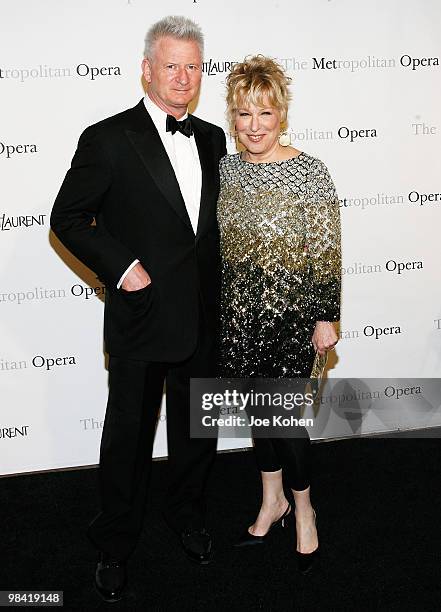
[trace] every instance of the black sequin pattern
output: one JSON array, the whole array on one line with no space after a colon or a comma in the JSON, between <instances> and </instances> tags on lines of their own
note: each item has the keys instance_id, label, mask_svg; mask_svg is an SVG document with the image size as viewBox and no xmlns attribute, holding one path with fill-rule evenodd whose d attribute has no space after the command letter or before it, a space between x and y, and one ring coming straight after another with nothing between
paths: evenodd
<instances>
[{"instance_id":1,"label":"black sequin pattern","mask_svg":"<svg viewBox=\"0 0 441 612\"><path fill-rule=\"evenodd\" d=\"M341 263L339 201L327 168L321 161L302 152L298 157L277 162L254 164L242 161L239 154L227 155L220 162L221 187L218 205L218 217L221 239L222 267L221 340L221 375L229 377L282 377L309 376L314 358L311 337L317 320L335 321L339 319Z\"/></svg>"}]
</instances>

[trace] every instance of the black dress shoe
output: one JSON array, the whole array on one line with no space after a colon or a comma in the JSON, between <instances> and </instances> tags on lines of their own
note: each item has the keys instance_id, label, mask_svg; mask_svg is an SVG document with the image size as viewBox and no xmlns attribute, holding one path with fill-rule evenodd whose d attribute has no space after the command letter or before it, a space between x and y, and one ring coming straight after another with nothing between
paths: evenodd
<instances>
[{"instance_id":1,"label":"black dress shoe","mask_svg":"<svg viewBox=\"0 0 441 612\"><path fill-rule=\"evenodd\" d=\"M204 529L195 529L192 528L184 530L181 534L181 541L183 549L187 557L192 561L201 565L205 565L211 562L212 555L212 542L210 534Z\"/></svg>"},{"instance_id":2,"label":"black dress shoe","mask_svg":"<svg viewBox=\"0 0 441 612\"><path fill-rule=\"evenodd\" d=\"M318 546L315 550L310 553L302 553L296 550L296 554L298 565L299 570L302 575L308 574L317 563L320 555ZM313 509L314 521L316 525L316 513Z\"/></svg>"},{"instance_id":3,"label":"black dress shoe","mask_svg":"<svg viewBox=\"0 0 441 612\"><path fill-rule=\"evenodd\" d=\"M116 602L122 599L124 589L126 585L127 581L126 563L115 559L101 552L100 558L97 564L95 576L95 588L104 601L111 603Z\"/></svg>"},{"instance_id":4,"label":"black dress shoe","mask_svg":"<svg viewBox=\"0 0 441 612\"><path fill-rule=\"evenodd\" d=\"M288 503L288 505L281 517L272 523L267 533L261 536L251 534L247 528L246 532L239 538L239 540L232 545L235 547L240 547L251 546L259 544L263 544L268 535L271 530L280 525L280 526L284 527L288 524L286 520L291 511L291 504Z\"/></svg>"},{"instance_id":5,"label":"black dress shoe","mask_svg":"<svg viewBox=\"0 0 441 612\"><path fill-rule=\"evenodd\" d=\"M299 570L302 575L305 575L309 573L317 562L319 558L319 550L317 547L313 552L309 553L302 553L296 550L296 554L298 565Z\"/></svg>"}]
</instances>

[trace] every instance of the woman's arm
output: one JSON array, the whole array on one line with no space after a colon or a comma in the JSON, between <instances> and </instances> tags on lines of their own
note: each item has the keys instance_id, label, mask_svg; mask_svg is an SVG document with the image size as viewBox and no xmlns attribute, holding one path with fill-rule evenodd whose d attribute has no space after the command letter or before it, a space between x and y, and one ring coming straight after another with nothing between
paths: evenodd
<instances>
[{"instance_id":1,"label":"woman's arm","mask_svg":"<svg viewBox=\"0 0 441 612\"><path fill-rule=\"evenodd\" d=\"M310 169L307 182L307 192L305 205L306 223L306 244L309 261L311 281L310 289L311 293L310 297L314 319L317 321L312 339L314 347L321 354L333 347L339 339L332 323L340 320L341 266L341 233L339 201L333 182L325 165L319 160L314 160Z\"/></svg>"}]
</instances>

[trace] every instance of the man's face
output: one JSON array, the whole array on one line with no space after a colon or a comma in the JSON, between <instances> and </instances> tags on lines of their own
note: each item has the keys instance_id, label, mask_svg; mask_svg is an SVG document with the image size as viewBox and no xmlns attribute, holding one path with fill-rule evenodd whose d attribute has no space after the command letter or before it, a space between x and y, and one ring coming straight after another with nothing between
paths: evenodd
<instances>
[{"instance_id":1,"label":"man's face","mask_svg":"<svg viewBox=\"0 0 441 612\"><path fill-rule=\"evenodd\" d=\"M163 110L179 119L187 111L187 107L191 100L197 96L200 87L201 79L202 60L198 44L194 41L177 39L167 36L159 39L154 46L151 59L143 59L143 72L145 79L149 85L148 90L149 97Z\"/></svg>"}]
</instances>

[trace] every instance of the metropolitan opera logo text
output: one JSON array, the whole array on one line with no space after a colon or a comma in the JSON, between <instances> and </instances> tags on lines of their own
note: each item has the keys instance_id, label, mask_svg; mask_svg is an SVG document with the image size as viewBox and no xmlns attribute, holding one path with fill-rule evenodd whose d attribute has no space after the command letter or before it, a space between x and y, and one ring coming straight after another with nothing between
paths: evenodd
<instances>
[{"instance_id":1,"label":"metropolitan opera logo text","mask_svg":"<svg viewBox=\"0 0 441 612\"><path fill-rule=\"evenodd\" d=\"M0 293L0 303L10 304L19 306L23 304L41 300L64 299L70 297L75 298L79 298L85 301L91 300L94 298L102 299L105 294L105 288L102 284L92 287L76 283L68 289L64 288L50 288L38 286L31 289L11 290L3 289Z\"/></svg>"},{"instance_id":2,"label":"metropolitan opera logo text","mask_svg":"<svg viewBox=\"0 0 441 612\"><path fill-rule=\"evenodd\" d=\"M375 263L368 264L360 262L355 262L342 267L342 275L353 275L368 274L386 272L390 272L399 275L405 274L407 271L420 270L424 268L423 261L397 261L392 259L385 262L385 264Z\"/></svg>"},{"instance_id":3,"label":"metropolitan opera logo text","mask_svg":"<svg viewBox=\"0 0 441 612\"><path fill-rule=\"evenodd\" d=\"M36 355L30 360L8 360L0 357L0 372L10 372L18 370L25 370L31 367L33 367L43 371L50 371L55 368L69 366L76 366L78 363L78 357L73 355L63 356L56 356Z\"/></svg>"},{"instance_id":4,"label":"metropolitan opera logo text","mask_svg":"<svg viewBox=\"0 0 441 612\"><path fill-rule=\"evenodd\" d=\"M336 70L354 72L366 70L401 69L405 69L415 71L428 69L439 68L440 64L439 57L426 55L422 55L418 57L406 53L398 57L380 57L369 54L364 56L348 58L322 57L316 57L306 58L298 57L276 58L286 71L314 70Z\"/></svg>"},{"instance_id":5,"label":"metropolitan opera logo text","mask_svg":"<svg viewBox=\"0 0 441 612\"><path fill-rule=\"evenodd\" d=\"M437 192L421 192L417 190L411 190L406 196L401 194L393 194L379 193L369 196L345 197L339 200L341 208L346 209L350 208L364 210L378 206L400 205L409 204L419 206L426 206L432 204L441 204L441 193Z\"/></svg>"},{"instance_id":6,"label":"metropolitan opera logo text","mask_svg":"<svg viewBox=\"0 0 441 612\"><path fill-rule=\"evenodd\" d=\"M48 79L71 78L79 77L88 79L93 81L103 77L114 77L121 76L121 67L117 65L113 65L97 66L86 63L81 63L73 67L56 67L45 64L40 64L36 66L12 68L0 68L0 80L10 80L22 83L30 79Z\"/></svg>"},{"instance_id":7,"label":"metropolitan opera logo text","mask_svg":"<svg viewBox=\"0 0 441 612\"><path fill-rule=\"evenodd\" d=\"M6 144L0 141L0 158L10 159L13 156L17 154L19 155L33 153L38 153L36 144Z\"/></svg>"},{"instance_id":8,"label":"metropolitan opera logo text","mask_svg":"<svg viewBox=\"0 0 441 612\"><path fill-rule=\"evenodd\" d=\"M358 339L363 337L375 340L385 339L384 338L403 334L404 331L401 325L378 325L367 324L362 329L348 330L350 329L341 330L339 334L341 339L347 340Z\"/></svg>"}]
</instances>

